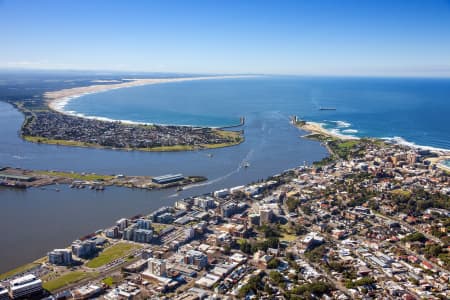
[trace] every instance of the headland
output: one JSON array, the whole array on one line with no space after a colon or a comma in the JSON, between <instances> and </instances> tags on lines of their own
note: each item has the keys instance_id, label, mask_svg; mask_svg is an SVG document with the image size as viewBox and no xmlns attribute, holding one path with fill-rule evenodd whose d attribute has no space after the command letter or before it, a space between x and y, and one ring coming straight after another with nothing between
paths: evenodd
<instances>
[{"instance_id":1,"label":"headland","mask_svg":"<svg viewBox=\"0 0 450 300\"><path fill-rule=\"evenodd\" d=\"M359 140L368 141L382 145L391 144L396 142L373 138L360 138L353 136L349 136L337 133L326 129L320 123L307 121L299 119L295 115L291 119L291 123L295 126L310 133L303 136L303 137L321 141L330 154L330 157L326 157L321 163L329 163L333 159L347 159L352 156L347 153L346 148L351 148L358 143ZM450 160L450 150L439 149L417 146L412 144L402 145L409 149L413 149L422 150L428 153L430 153L426 160L430 163L430 165L450 173L450 167L443 162Z\"/></svg>"}]
</instances>

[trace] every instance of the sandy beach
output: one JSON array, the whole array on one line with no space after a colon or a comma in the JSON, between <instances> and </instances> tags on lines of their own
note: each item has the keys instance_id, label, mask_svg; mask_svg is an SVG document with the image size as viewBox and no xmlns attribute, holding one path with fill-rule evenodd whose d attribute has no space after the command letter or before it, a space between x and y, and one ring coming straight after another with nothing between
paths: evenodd
<instances>
[{"instance_id":1,"label":"sandy beach","mask_svg":"<svg viewBox=\"0 0 450 300\"><path fill-rule=\"evenodd\" d=\"M450 167L444 164L444 161L449 160L450 160L450 153L448 152L443 152L445 153L441 153L438 157L430 158L426 159L432 164L434 164L439 168L447 171L450 172Z\"/></svg>"},{"instance_id":2,"label":"sandy beach","mask_svg":"<svg viewBox=\"0 0 450 300\"><path fill-rule=\"evenodd\" d=\"M226 79L245 78L256 77L249 75L231 75L229 76L209 76L197 77L175 78L167 78L161 79L157 78L141 79L123 79L125 82L103 85L99 84L89 86L72 88L49 92L45 93L44 95L47 104L49 108L60 113L72 115L64 110L64 106L72 99L88 94L97 93L115 89L126 88L146 85L176 82L200 80ZM102 81L94 81L98 83Z\"/></svg>"},{"instance_id":3,"label":"sandy beach","mask_svg":"<svg viewBox=\"0 0 450 300\"><path fill-rule=\"evenodd\" d=\"M351 140L358 139L358 138L341 134L336 133L326 129L319 123L313 122L309 122L309 121L304 124L305 125L297 126L302 129L310 132L314 134L320 134L344 140Z\"/></svg>"}]
</instances>

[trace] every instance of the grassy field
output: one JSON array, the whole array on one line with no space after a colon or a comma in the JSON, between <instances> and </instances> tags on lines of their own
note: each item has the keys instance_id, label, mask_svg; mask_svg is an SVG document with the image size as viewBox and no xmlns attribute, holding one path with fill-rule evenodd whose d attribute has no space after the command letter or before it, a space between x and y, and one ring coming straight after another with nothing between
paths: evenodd
<instances>
[{"instance_id":1,"label":"grassy field","mask_svg":"<svg viewBox=\"0 0 450 300\"><path fill-rule=\"evenodd\" d=\"M216 129L212 131L222 137L227 138L232 138L237 139L242 138L240 132L236 131L218 130Z\"/></svg>"},{"instance_id":2,"label":"grassy field","mask_svg":"<svg viewBox=\"0 0 450 300\"><path fill-rule=\"evenodd\" d=\"M162 230L168 227L168 225L164 224L156 223L152 223L153 230L155 234L159 234Z\"/></svg>"},{"instance_id":3,"label":"grassy field","mask_svg":"<svg viewBox=\"0 0 450 300\"><path fill-rule=\"evenodd\" d=\"M299 238L296 235L285 232L282 232L281 235L280 240L283 241L290 242L295 240Z\"/></svg>"},{"instance_id":4,"label":"grassy field","mask_svg":"<svg viewBox=\"0 0 450 300\"><path fill-rule=\"evenodd\" d=\"M411 191L399 189L395 190L394 190L390 193L397 195L402 196L406 198L409 198L411 195Z\"/></svg>"},{"instance_id":5,"label":"grassy field","mask_svg":"<svg viewBox=\"0 0 450 300\"><path fill-rule=\"evenodd\" d=\"M84 174L68 172L54 171L34 171L34 173L42 175L54 176L58 177L69 178L79 180L91 181L95 181L110 180L114 178L114 176L109 175L89 174Z\"/></svg>"},{"instance_id":6,"label":"grassy field","mask_svg":"<svg viewBox=\"0 0 450 300\"><path fill-rule=\"evenodd\" d=\"M77 282L84 279L97 277L99 273L93 272L73 271L75 272L70 272L55 278L43 283L43 288L51 292L70 284Z\"/></svg>"},{"instance_id":7,"label":"grassy field","mask_svg":"<svg viewBox=\"0 0 450 300\"><path fill-rule=\"evenodd\" d=\"M40 265L41 264L37 262L33 262L19 267L9 271L2 274L0 274L0 280L22 273L34 268Z\"/></svg>"},{"instance_id":8,"label":"grassy field","mask_svg":"<svg viewBox=\"0 0 450 300\"><path fill-rule=\"evenodd\" d=\"M281 232L280 240L283 241L290 242L295 240L299 238L298 237L293 230L290 229L288 225L282 225L280 226Z\"/></svg>"},{"instance_id":9,"label":"grassy field","mask_svg":"<svg viewBox=\"0 0 450 300\"><path fill-rule=\"evenodd\" d=\"M97 268L107 264L119 258L124 257L134 250L142 248L142 246L134 244L126 243L118 243L109 247L104 250L96 257L86 263L86 266L90 268Z\"/></svg>"},{"instance_id":10,"label":"grassy field","mask_svg":"<svg viewBox=\"0 0 450 300\"><path fill-rule=\"evenodd\" d=\"M147 148L142 148L132 149L134 150L152 152L167 152L186 151L190 151L194 150L198 148L197 146L189 145L175 145L171 146L162 146Z\"/></svg>"},{"instance_id":11,"label":"grassy field","mask_svg":"<svg viewBox=\"0 0 450 300\"><path fill-rule=\"evenodd\" d=\"M89 143L81 142L69 140L61 140L51 139L43 137L27 136L22 136L24 140L31 142L38 143L67 146L88 147L98 147L100 146L95 144Z\"/></svg>"},{"instance_id":12,"label":"grassy field","mask_svg":"<svg viewBox=\"0 0 450 300\"><path fill-rule=\"evenodd\" d=\"M113 277L109 276L107 277L103 279L102 278L102 282L110 287L111 287L117 283L121 281L122 277L123 276L115 276Z\"/></svg>"}]
</instances>

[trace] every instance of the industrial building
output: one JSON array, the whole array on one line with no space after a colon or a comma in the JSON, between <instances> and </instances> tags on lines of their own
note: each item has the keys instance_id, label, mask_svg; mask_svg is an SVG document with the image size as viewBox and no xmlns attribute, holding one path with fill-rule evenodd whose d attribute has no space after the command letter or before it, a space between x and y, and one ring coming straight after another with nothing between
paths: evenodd
<instances>
[{"instance_id":1,"label":"industrial building","mask_svg":"<svg viewBox=\"0 0 450 300\"><path fill-rule=\"evenodd\" d=\"M22 182L29 182L34 180L34 177L25 176L17 175L13 175L4 173L0 173L0 180L6 180Z\"/></svg>"},{"instance_id":2,"label":"industrial building","mask_svg":"<svg viewBox=\"0 0 450 300\"><path fill-rule=\"evenodd\" d=\"M181 174L169 174L165 175L152 178L152 180L154 183L161 184L165 184L174 182L179 181L184 179L183 175Z\"/></svg>"}]
</instances>

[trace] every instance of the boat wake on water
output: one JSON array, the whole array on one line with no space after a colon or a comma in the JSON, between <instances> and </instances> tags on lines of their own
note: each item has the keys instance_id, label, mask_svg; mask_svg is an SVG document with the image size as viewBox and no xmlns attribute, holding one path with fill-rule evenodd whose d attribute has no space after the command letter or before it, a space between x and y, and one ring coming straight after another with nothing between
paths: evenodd
<instances>
[{"instance_id":1,"label":"boat wake on water","mask_svg":"<svg viewBox=\"0 0 450 300\"><path fill-rule=\"evenodd\" d=\"M237 168L226 174L215 179L206 181L206 182L189 185L183 187L183 190L186 190L199 187L206 186L222 181L231 176L241 171L241 169L245 168L249 165L249 161L253 155L255 149L251 149L241 161L238 165ZM171 198L179 196L179 193L175 193L171 195L168 197Z\"/></svg>"}]
</instances>

